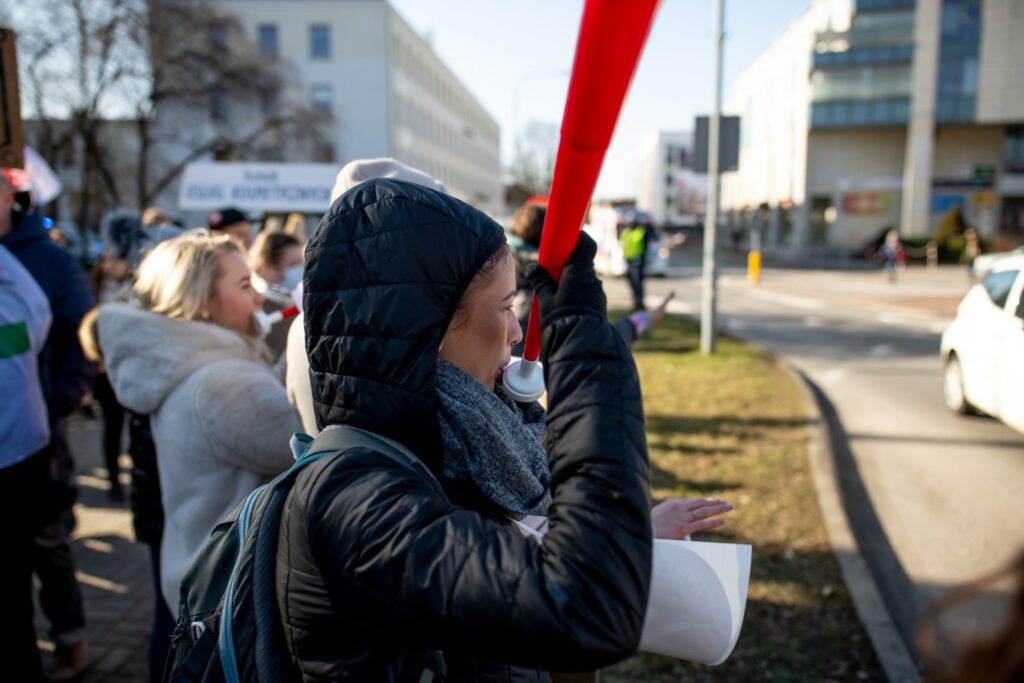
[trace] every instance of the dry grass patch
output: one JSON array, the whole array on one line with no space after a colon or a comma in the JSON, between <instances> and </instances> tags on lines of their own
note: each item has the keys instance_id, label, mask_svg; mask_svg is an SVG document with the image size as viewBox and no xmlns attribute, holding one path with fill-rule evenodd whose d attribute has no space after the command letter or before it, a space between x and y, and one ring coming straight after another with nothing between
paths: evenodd
<instances>
[{"instance_id":1,"label":"dry grass patch","mask_svg":"<svg viewBox=\"0 0 1024 683\"><path fill-rule=\"evenodd\" d=\"M807 455L808 419L799 386L769 357L751 346L722 337L717 356L700 356L697 327L683 319L668 318L633 347L643 387L654 498L717 496L737 505L721 532L704 534L701 539L748 543L754 546L752 577L743 631L731 657L720 667L705 667L645 653L602 672L601 683L703 681L879 681L885 678L855 611L828 542L812 482Z\"/></svg>"}]
</instances>

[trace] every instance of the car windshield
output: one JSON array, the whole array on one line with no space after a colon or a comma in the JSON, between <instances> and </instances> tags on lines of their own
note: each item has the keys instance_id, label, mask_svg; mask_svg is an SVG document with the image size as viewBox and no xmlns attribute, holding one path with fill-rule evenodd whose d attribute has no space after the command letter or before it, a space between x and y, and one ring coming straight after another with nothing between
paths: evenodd
<instances>
[{"instance_id":1,"label":"car windshield","mask_svg":"<svg viewBox=\"0 0 1024 683\"><path fill-rule=\"evenodd\" d=\"M1007 270L991 273L983 280L983 285L993 303L1000 308L1004 307L1013 285L1019 272L1016 270Z\"/></svg>"}]
</instances>

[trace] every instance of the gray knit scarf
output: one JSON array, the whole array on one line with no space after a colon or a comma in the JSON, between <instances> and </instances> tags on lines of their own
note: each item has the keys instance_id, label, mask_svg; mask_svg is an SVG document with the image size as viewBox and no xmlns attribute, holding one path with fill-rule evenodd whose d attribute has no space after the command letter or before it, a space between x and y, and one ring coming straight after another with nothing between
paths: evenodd
<instances>
[{"instance_id":1,"label":"gray knit scarf","mask_svg":"<svg viewBox=\"0 0 1024 683\"><path fill-rule=\"evenodd\" d=\"M437 358L437 390L440 401L439 420L444 449L443 470L445 476L453 480L472 481L482 493L512 519L520 519L527 515L545 515L550 501L550 473L547 454L542 445L546 427L544 410L539 403L519 404L505 396L499 383L493 391L446 361Z\"/></svg>"}]
</instances>

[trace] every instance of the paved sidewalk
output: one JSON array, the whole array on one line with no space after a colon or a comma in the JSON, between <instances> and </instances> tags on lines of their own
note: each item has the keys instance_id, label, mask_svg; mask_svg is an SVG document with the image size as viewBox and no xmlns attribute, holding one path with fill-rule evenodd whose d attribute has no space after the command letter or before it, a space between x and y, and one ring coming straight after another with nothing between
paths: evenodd
<instances>
[{"instance_id":1,"label":"paved sidewalk","mask_svg":"<svg viewBox=\"0 0 1024 683\"><path fill-rule=\"evenodd\" d=\"M101 420L92 421L77 417L68 424L67 439L75 458L79 501L75 508L78 524L73 540L73 553L85 602L89 670L81 680L85 683L130 683L148 681L148 646L153 602L148 547L134 542L130 513L127 504L110 503L106 496L108 485L100 451ZM46 671L51 666L53 645L48 638L49 625L36 603L36 632ZM122 470L126 471L129 462L127 456L122 456ZM126 472L121 479L128 484Z\"/></svg>"}]
</instances>

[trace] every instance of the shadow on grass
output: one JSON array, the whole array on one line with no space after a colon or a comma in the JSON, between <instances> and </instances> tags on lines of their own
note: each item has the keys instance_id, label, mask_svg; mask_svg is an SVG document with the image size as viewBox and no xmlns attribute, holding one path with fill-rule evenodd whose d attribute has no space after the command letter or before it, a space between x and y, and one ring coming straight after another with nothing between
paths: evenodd
<instances>
[{"instance_id":1,"label":"shadow on grass","mask_svg":"<svg viewBox=\"0 0 1024 683\"><path fill-rule=\"evenodd\" d=\"M700 481L678 477L675 473L661 467L652 461L651 466L651 486L655 489L669 489L686 491L688 496L707 496L741 488L742 484L733 482L713 481Z\"/></svg>"},{"instance_id":2,"label":"shadow on grass","mask_svg":"<svg viewBox=\"0 0 1024 683\"><path fill-rule=\"evenodd\" d=\"M719 415L711 417L675 416L663 415L646 415L646 428L648 433L654 436L680 434L731 434L742 436L751 430L776 429L788 429L811 426L817 421L807 418L767 418L732 415ZM757 438L764 435L760 433L756 433Z\"/></svg>"}]
</instances>

